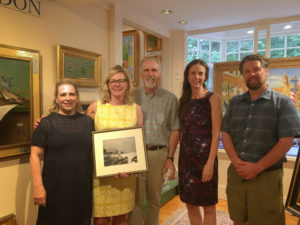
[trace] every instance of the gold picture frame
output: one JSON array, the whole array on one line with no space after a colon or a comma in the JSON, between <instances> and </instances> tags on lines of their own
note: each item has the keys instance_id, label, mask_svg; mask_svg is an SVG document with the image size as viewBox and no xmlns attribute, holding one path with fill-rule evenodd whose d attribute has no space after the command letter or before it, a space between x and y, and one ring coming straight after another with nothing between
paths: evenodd
<instances>
[{"instance_id":1,"label":"gold picture frame","mask_svg":"<svg viewBox=\"0 0 300 225\"><path fill-rule=\"evenodd\" d=\"M69 80L73 82L80 87L99 87L101 84L101 55L93 52L88 51L66 46L58 44L57 47L57 81L65 80Z\"/></svg>"},{"instance_id":2,"label":"gold picture frame","mask_svg":"<svg viewBox=\"0 0 300 225\"><path fill-rule=\"evenodd\" d=\"M4 45L0 45L0 72L1 76L0 95L0 134L1 138L0 143L0 158L18 155L30 153L30 143L34 120L40 117L41 110L40 97L40 56L39 51Z\"/></svg>"},{"instance_id":3,"label":"gold picture frame","mask_svg":"<svg viewBox=\"0 0 300 225\"><path fill-rule=\"evenodd\" d=\"M159 38L153 35L149 34L145 34L145 44L146 52L161 51L162 44L160 43L162 42L161 38Z\"/></svg>"},{"instance_id":4,"label":"gold picture frame","mask_svg":"<svg viewBox=\"0 0 300 225\"><path fill-rule=\"evenodd\" d=\"M132 31L127 31L123 32L122 45L122 54L123 64L122 62L123 67L127 69L129 72L130 77L132 82L134 86L138 86L139 82L139 38L138 31L136 30L130 30Z\"/></svg>"},{"instance_id":5,"label":"gold picture frame","mask_svg":"<svg viewBox=\"0 0 300 225\"><path fill-rule=\"evenodd\" d=\"M275 58L269 59L269 70L268 83L270 88L289 96L291 95L294 74L298 81L296 84L299 88L296 87L297 90L295 94L295 106L297 110L300 113L300 57L294 57L290 58ZM238 69L239 65L239 61L232 62L223 62L214 64L214 68L213 87L214 91L220 95L222 99L222 109L223 113L225 112L227 105L232 97L238 94L240 94L247 90L247 88L244 82L243 78Z\"/></svg>"},{"instance_id":6,"label":"gold picture frame","mask_svg":"<svg viewBox=\"0 0 300 225\"><path fill-rule=\"evenodd\" d=\"M101 131L96 131L92 132L93 144L93 148L95 171L95 177L102 177L118 175L121 172L125 172L128 174L133 173L142 172L147 170L147 163L146 158L145 147L144 134L143 127L135 127L131 128L113 130Z\"/></svg>"},{"instance_id":7,"label":"gold picture frame","mask_svg":"<svg viewBox=\"0 0 300 225\"><path fill-rule=\"evenodd\" d=\"M300 163L299 158L300 154L299 150L298 153L294 168L292 177L285 206L286 210L295 215L296 216L300 217L300 173Z\"/></svg>"},{"instance_id":8,"label":"gold picture frame","mask_svg":"<svg viewBox=\"0 0 300 225\"><path fill-rule=\"evenodd\" d=\"M14 214L10 214L6 216L0 218L0 225L17 225L16 220L16 218Z\"/></svg>"}]
</instances>

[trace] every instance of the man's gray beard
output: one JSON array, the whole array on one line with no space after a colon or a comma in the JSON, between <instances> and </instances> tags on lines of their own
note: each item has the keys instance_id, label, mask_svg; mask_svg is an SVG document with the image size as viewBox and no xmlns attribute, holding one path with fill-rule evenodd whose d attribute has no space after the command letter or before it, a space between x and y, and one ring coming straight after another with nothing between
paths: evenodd
<instances>
[{"instance_id":1,"label":"man's gray beard","mask_svg":"<svg viewBox=\"0 0 300 225\"><path fill-rule=\"evenodd\" d=\"M157 86L157 82L155 79L154 83L150 78L149 80L145 79L145 86L150 89L152 89L156 87Z\"/></svg>"}]
</instances>

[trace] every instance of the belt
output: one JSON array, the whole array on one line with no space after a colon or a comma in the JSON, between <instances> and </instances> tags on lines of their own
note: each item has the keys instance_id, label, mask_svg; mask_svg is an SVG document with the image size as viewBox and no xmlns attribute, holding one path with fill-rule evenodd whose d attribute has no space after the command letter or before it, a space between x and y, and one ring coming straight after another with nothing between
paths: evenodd
<instances>
[{"instance_id":1,"label":"belt","mask_svg":"<svg viewBox=\"0 0 300 225\"><path fill-rule=\"evenodd\" d=\"M155 150L159 150L163 148L166 148L166 146L158 145L146 145L146 150L155 151Z\"/></svg>"}]
</instances>

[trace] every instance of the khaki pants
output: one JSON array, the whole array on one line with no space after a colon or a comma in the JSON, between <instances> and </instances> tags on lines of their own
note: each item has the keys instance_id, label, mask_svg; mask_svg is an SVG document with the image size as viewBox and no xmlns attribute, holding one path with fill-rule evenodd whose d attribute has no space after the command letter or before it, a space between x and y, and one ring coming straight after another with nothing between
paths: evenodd
<instances>
[{"instance_id":1,"label":"khaki pants","mask_svg":"<svg viewBox=\"0 0 300 225\"><path fill-rule=\"evenodd\" d=\"M152 151L147 149L148 172L140 173L137 179L136 194L136 201L134 209L129 215L128 224L131 225L142 225L144 220L145 225L159 225L159 218L160 202L162 187L163 180L161 172L164 166L166 160L167 154L167 148L161 148L163 149ZM143 218L143 205L145 196L146 197L147 203L146 207L145 218Z\"/></svg>"},{"instance_id":2,"label":"khaki pants","mask_svg":"<svg viewBox=\"0 0 300 225\"><path fill-rule=\"evenodd\" d=\"M248 221L250 225L285 225L285 213L283 205L282 179L283 175L283 170L281 169L265 171L258 175L254 178L249 180L245 180L240 176L237 173L233 165L231 164L228 169L227 183L227 187L226 189L228 206L230 217L234 222L243 223Z\"/></svg>"}]
</instances>

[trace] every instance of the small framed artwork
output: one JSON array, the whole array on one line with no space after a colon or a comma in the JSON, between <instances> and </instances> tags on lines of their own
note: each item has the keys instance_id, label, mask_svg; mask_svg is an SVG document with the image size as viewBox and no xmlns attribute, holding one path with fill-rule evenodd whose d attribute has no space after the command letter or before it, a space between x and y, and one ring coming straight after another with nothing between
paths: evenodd
<instances>
[{"instance_id":1,"label":"small framed artwork","mask_svg":"<svg viewBox=\"0 0 300 225\"><path fill-rule=\"evenodd\" d=\"M4 158L10 156L14 156L24 154L28 154L30 151L30 143L33 126L35 120L40 117L41 108L40 99L40 56L39 51L4 45L0 45L0 138L0 158Z\"/></svg>"},{"instance_id":2,"label":"small framed artwork","mask_svg":"<svg viewBox=\"0 0 300 225\"><path fill-rule=\"evenodd\" d=\"M139 76L139 38L138 33L135 29L131 31L127 31L123 32L122 48L123 60L123 67L127 69L129 72L130 77L132 82L133 82L134 86L138 86Z\"/></svg>"},{"instance_id":3,"label":"small framed artwork","mask_svg":"<svg viewBox=\"0 0 300 225\"><path fill-rule=\"evenodd\" d=\"M155 36L150 34L146 34L145 37L146 40L145 41L146 50L147 52L160 51L161 49L161 38L159 38Z\"/></svg>"},{"instance_id":4,"label":"small framed artwork","mask_svg":"<svg viewBox=\"0 0 300 225\"><path fill-rule=\"evenodd\" d=\"M16 218L14 214L10 214L6 216L0 218L0 225L17 225L16 220Z\"/></svg>"},{"instance_id":5,"label":"small framed artwork","mask_svg":"<svg viewBox=\"0 0 300 225\"><path fill-rule=\"evenodd\" d=\"M145 154L145 146L143 128L141 127L135 127L131 128L121 129L116 130L100 131L95 131L92 133L93 141L93 147L95 170L95 176L100 177L113 176L119 174L120 172L124 172L129 174L132 173L142 172L147 170L147 164Z\"/></svg>"},{"instance_id":6,"label":"small framed artwork","mask_svg":"<svg viewBox=\"0 0 300 225\"><path fill-rule=\"evenodd\" d=\"M288 211L296 216L300 217L300 173L299 151L298 152L298 153L294 168L292 178L290 185L286 202L285 206L287 211Z\"/></svg>"},{"instance_id":7,"label":"small framed artwork","mask_svg":"<svg viewBox=\"0 0 300 225\"><path fill-rule=\"evenodd\" d=\"M64 80L69 80L73 82L77 85L81 87L97 87L101 85L101 55L93 52L83 50L65 46L61 45L57 45L57 81Z\"/></svg>"}]
</instances>

